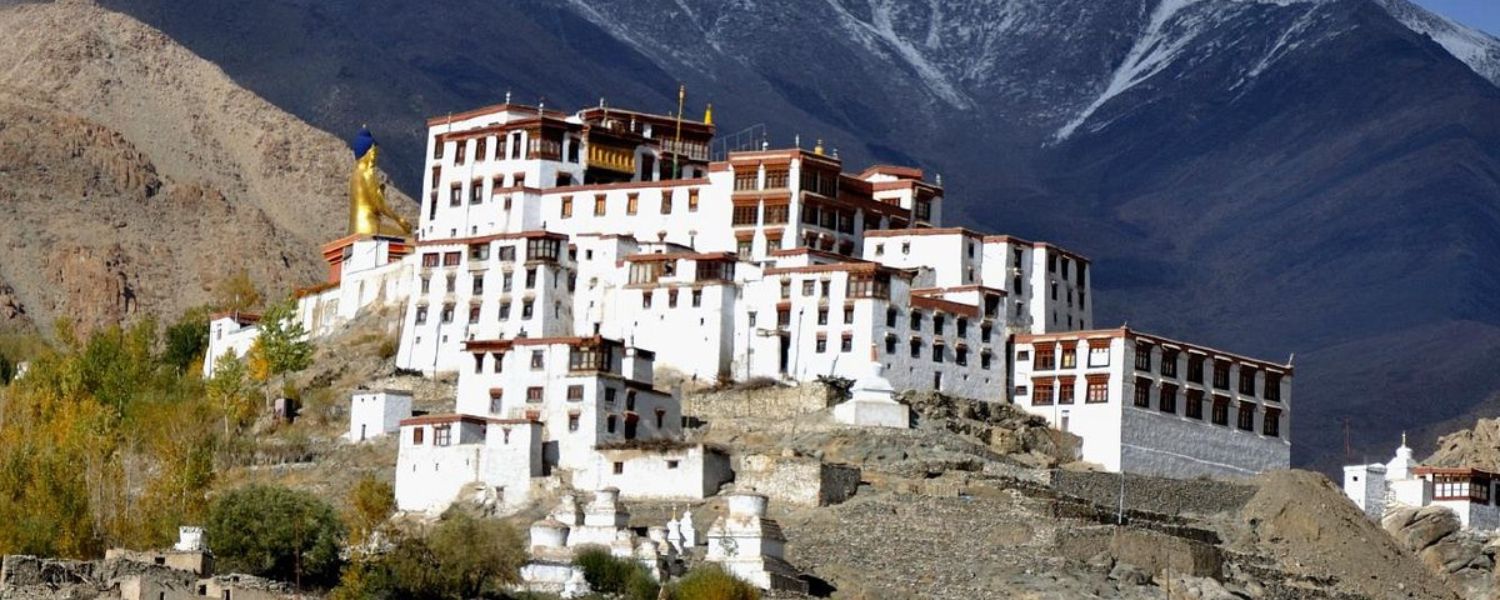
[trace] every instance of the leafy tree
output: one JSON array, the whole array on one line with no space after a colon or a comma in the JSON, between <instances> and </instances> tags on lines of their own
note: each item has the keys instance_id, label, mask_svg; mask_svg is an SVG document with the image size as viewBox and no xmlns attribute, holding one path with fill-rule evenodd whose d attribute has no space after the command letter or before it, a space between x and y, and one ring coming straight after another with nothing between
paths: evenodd
<instances>
[{"instance_id":1,"label":"leafy tree","mask_svg":"<svg viewBox=\"0 0 1500 600\"><path fill-rule=\"evenodd\" d=\"M166 329L163 361L183 372L191 371L193 366L200 363L206 350L209 333L208 307L197 307L188 311L175 323Z\"/></svg>"},{"instance_id":2,"label":"leafy tree","mask_svg":"<svg viewBox=\"0 0 1500 600\"><path fill-rule=\"evenodd\" d=\"M243 268L236 272L228 275L216 282L213 287L213 305L216 310L223 311L250 311L260 306L262 299L260 291Z\"/></svg>"},{"instance_id":3,"label":"leafy tree","mask_svg":"<svg viewBox=\"0 0 1500 600\"><path fill-rule=\"evenodd\" d=\"M357 546L365 543L389 518L395 509L394 493L392 486L371 476L367 475L358 481L349 493L350 510L346 517L346 522L348 526L350 543Z\"/></svg>"},{"instance_id":4,"label":"leafy tree","mask_svg":"<svg viewBox=\"0 0 1500 600\"><path fill-rule=\"evenodd\" d=\"M208 401L219 410L222 419L224 435L229 436L231 432L240 430L251 423L255 417L256 403L245 363L229 353L225 353L215 361L214 374L205 384L205 393Z\"/></svg>"},{"instance_id":5,"label":"leafy tree","mask_svg":"<svg viewBox=\"0 0 1500 600\"><path fill-rule=\"evenodd\" d=\"M252 374L263 381L269 378L299 371L310 366L312 359L312 346L307 340L307 332L295 314L295 303L289 299L272 306L262 318L259 324L260 332L250 352Z\"/></svg>"},{"instance_id":6,"label":"leafy tree","mask_svg":"<svg viewBox=\"0 0 1500 600\"><path fill-rule=\"evenodd\" d=\"M673 600L760 600L760 591L749 583L725 571L719 565L708 563L695 568L670 586L669 597Z\"/></svg>"},{"instance_id":7,"label":"leafy tree","mask_svg":"<svg viewBox=\"0 0 1500 600\"><path fill-rule=\"evenodd\" d=\"M631 600L656 600L660 588L644 566L635 560L615 557L605 547L585 548L574 555L574 564L583 570L584 576L593 591L601 594L622 596Z\"/></svg>"},{"instance_id":8,"label":"leafy tree","mask_svg":"<svg viewBox=\"0 0 1500 600\"><path fill-rule=\"evenodd\" d=\"M210 508L205 533L216 560L228 570L295 582L299 587L305 584L333 583L338 576L341 563L339 553L345 532L332 506L308 493L275 486L251 485L228 493L215 500Z\"/></svg>"},{"instance_id":9,"label":"leafy tree","mask_svg":"<svg viewBox=\"0 0 1500 600\"><path fill-rule=\"evenodd\" d=\"M389 552L346 569L339 586L331 596L335 598L394 598L424 600L460 600L501 595L505 587L515 583L526 558L522 540L510 526L500 521L479 519L464 513L451 511L424 535L411 535L398 538Z\"/></svg>"}]
</instances>

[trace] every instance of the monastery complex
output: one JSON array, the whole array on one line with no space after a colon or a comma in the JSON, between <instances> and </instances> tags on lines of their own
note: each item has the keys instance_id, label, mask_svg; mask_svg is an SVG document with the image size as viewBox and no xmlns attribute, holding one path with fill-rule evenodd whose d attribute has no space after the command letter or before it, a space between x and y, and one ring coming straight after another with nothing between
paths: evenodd
<instances>
[{"instance_id":1,"label":"monastery complex","mask_svg":"<svg viewBox=\"0 0 1500 600\"><path fill-rule=\"evenodd\" d=\"M430 120L418 223L401 231L351 222L351 234L323 246L329 281L301 294L297 314L312 337L324 336L373 305L401 308L397 367L426 374L457 373L452 413L412 416L410 397L399 391L362 392L352 400L350 442L391 434L401 438L395 486L400 510L435 514L459 498L480 497L508 510L525 506L538 485L564 473L578 493L596 497L597 520L570 504L533 529L533 541L548 557L567 550L567 535L615 535L617 502L632 500L695 501L717 495L735 476L723 451L684 439L680 391L657 385L663 369L703 383L769 379L791 386L831 377L853 380L852 395L833 415L850 425L909 427L910 413L894 396L910 389L1018 406L1081 438L1081 458L1106 469L1182 477L1206 475L1240 477L1289 466L1293 367L1120 328L1099 328L1093 317L1093 264L1080 253L1049 243L944 226L944 188L918 168L878 165L853 172L825 148L754 148L711 158L713 124L599 105L573 113L508 103ZM754 582L782 581L779 530L763 519L765 498L735 499L736 515L716 529L766 553L735 558ZM224 353L243 355L258 333L255 315L236 314L214 320L205 374ZM560 560L535 564L532 574L559 589L577 583ZM354 145L362 168L375 151L367 131ZM350 197L373 197L356 174ZM625 537L618 544L625 556L641 543Z\"/></svg>"}]
</instances>

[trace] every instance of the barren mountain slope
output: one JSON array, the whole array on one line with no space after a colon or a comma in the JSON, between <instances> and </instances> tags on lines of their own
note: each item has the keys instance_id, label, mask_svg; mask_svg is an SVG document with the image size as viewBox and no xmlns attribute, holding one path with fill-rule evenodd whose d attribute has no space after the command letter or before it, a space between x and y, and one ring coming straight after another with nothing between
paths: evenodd
<instances>
[{"instance_id":1,"label":"barren mountain slope","mask_svg":"<svg viewBox=\"0 0 1500 600\"><path fill-rule=\"evenodd\" d=\"M0 5L0 47L0 204L0 289L10 286L11 311L0 304L0 327L29 323L44 327L64 316L88 327L145 312L168 317L207 299L210 285L226 271L243 267L268 292L277 293L320 280L323 272L316 245L342 235L348 152L338 138L314 129L234 84L216 67L174 43L163 34L128 17L85 3Z\"/></svg>"}]
</instances>

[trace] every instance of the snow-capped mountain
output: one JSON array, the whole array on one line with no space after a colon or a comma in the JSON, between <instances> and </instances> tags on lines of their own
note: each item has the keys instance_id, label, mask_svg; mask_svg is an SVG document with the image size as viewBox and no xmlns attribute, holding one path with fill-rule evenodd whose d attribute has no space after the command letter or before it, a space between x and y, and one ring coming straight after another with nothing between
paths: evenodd
<instances>
[{"instance_id":1,"label":"snow-capped mountain","mask_svg":"<svg viewBox=\"0 0 1500 600\"><path fill-rule=\"evenodd\" d=\"M321 128L346 133L368 122L388 145L388 167L411 189L421 177L423 118L513 97L563 107L609 103L662 111L675 109L677 83L687 83L690 113L711 101L725 137L746 126L764 124L774 145L822 140L855 168L876 160L915 164L944 177L950 217L975 227L1061 242L1097 259L1098 324L1130 324L1274 359L1297 352L1297 461L1337 462L1339 420L1346 417L1382 452L1399 429L1464 416L1500 384L1492 359L1500 351L1500 173L1500 88L1493 84L1495 41L1397 0L497 0L205 3L188 12L165 0L99 0L154 25L225 69L236 81Z\"/></svg>"},{"instance_id":2,"label":"snow-capped mountain","mask_svg":"<svg viewBox=\"0 0 1500 600\"><path fill-rule=\"evenodd\" d=\"M1393 16L1413 30L1428 36L1489 81L1500 86L1500 38L1458 23L1446 17L1434 13L1407 0L1375 0L1385 7Z\"/></svg>"}]
</instances>

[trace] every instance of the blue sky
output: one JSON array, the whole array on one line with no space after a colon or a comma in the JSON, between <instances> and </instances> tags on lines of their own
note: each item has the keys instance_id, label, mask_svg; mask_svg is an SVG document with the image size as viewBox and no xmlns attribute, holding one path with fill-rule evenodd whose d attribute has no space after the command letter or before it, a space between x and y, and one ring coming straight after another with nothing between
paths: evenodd
<instances>
[{"instance_id":1,"label":"blue sky","mask_svg":"<svg viewBox=\"0 0 1500 600\"><path fill-rule=\"evenodd\" d=\"M1500 35L1500 0L1415 0L1419 4L1429 9L1472 27L1483 30L1493 35Z\"/></svg>"}]
</instances>

